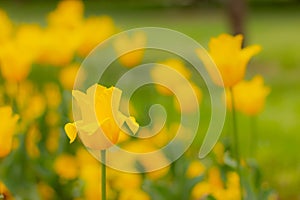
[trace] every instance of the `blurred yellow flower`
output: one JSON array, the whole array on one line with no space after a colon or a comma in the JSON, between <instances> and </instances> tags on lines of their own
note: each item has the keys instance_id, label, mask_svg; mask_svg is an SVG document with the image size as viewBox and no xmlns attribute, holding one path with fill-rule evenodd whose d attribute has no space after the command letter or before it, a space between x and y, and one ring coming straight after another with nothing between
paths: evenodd
<instances>
[{"instance_id":1,"label":"blurred yellow flower","mask_svg":"<svg viewBox=\"0 0 300 200\"><path fill-rule=\"evenodd\" d=\"M61 93L60 89L58 85L54 83L48 83L46 84L45 84L43 89L48 108L55 109L53 110L57 109L60 104L62 100Z\"/></svg>"},{"instance_id":2,"label":"blurred yellow flower","mask_svg":"<svg viewBox=\"0 0 300 200\"><path fill-rule=\"evenodd\" d=\"M258 53L262 48L258 45L253 45L242 49L242 45L243 37L242 35L233 36L226 34L222 34L217 37L210 40L209 45L209 53L216 65L219 71L223 81L225 87L232 87L244 78L245 73L247 65L252 56ZM222 86L222 84L215 73L212 69L207 69L211 76L214 82L218 85ZM202 51L197 49L197 53L200 58L202 57L201 55Z\"/></svg>"},{"instance_id":3,"label":"blurred yellow flower","mask_svg":"<svg viewBox=\"0 0 300 200\"><path fill-rule=\"evenodd\" d=\"M67 180L71 180L76 178L79 174L79 170L77 162L75 157L71 155L66 154L62 154L58 156L54 162L54 171L62 178Z\"/></svg>"},{"instance_id":4,"label":"blurred yellow flower","mask_svg":"<svg viewBox=\"0 0 300 200\"><path fill-rule=\"evenodd\" d=\"M72 143L77 135L77 130L79 131L80 137L85 146L90 148L99 150L108 148L114 144L118 141L119 134L121 130L120 128L126 123L129 129L135 134L138 130L139 126L133 117L127 117L119 111L119 107L122 93L122 91L117 88L113 87L107 88L98 84L94 84L94 85L87 89L87 94L77 90L73 90L72 94L78 105L80 110L81 116L81 120L77 121L73 123L69 123L65 125L65 130Z\"/></svg>"},{"instance_id":5,"label":"blurred yellow flower","mask_svg":"<svg viewBox=\"0 0 300 200\"><path fill-rule=\"evenodd\" d=\"M1 29L0 34L0 44L2 44L8 40L11 35L13 26L12 23L6 13L6 12L0 9L0 31Z\"/></svg>"},{"instance_id":6,"label":"blurred yellow flower","mask_svg":"<svg viewBox=\"0 0 300 200\"><path fill-rule=\"evenodd\" d=\"M81 147L77 150L76 155L77 162L79 165L79 167L80 169L84 167L85 166L89 165L93 165L98 166L99 164L98 160L89 153L86 149Z\"/></svg>"},{"instance_id":7,"label":"blurred yellow flower","mask_svg":"<svg viewBox=\"0 0 300 200\"><path fill-rule=\"evenodd\" d=\"M98 162L97 162L94 164L90 163L85 165L83 162L80 171L80 180L81 178L84 182L85 183L84 188L84 199L102 200L101 199L101 190L99 193L99 186L101 189L101 170L100 166ZM111 197L111 199L115 199L110 184L107 184L106 187L107 196Z\"/></svg>"},{"instance_id":8,"label":"blurred yellow flower","mask_svg":"<svg viewBox=\"0 0 300 200\"><path fill-rule=\"evenodd\" d=\"M113 188L119 191L126 190L132 190L139 189L142 183L142 176L139 174L132 174L124 172L118 172L116 177L115 178L111 183Z\"/></svg>"},{"instance_id":9,"label":"blurred yellow flower","mask_svg":"<svg viewBox=\"0 0 300 200\"><path fill-rule=\"evenodd\" d=\"M36 158L40 156L40 152L39 148L37 144L41 139L41 134L38 126L34 124L34 125L30 127L27 133L26 138L26 149L27 153L30 158Z\"/></svg>"},{"instance_id":10,"label":"blurred yellow flower","mask_svg":"<svg viewBox=\"0 0 300 200\"><path fill-rule=\"evenodd\" d=\"M154 81L157 82L161 82L162 80L169 85L175 87L177 87L181 86L181 82L179 81L178 80L174 74L170 74L170 69L162 68L158 66L155 66L151 72L151 76ZM185 79L189 79L191 77L191 73L180 59L175 58L171 58L164 61L158 63L164 65L172 69L176 70L176 72L183 76ZM157 90L158 90L161 94L169 96L173 95L172 91L165 87L160 85L156 85Z\"/></svg>"},{"instance_id":11,"label":"blurred yellow flower","mask_svg":"<svg viewBox=\"0 0 300 200\"><path fill-rule=\"evenodd\" d=\"M251 116L259 114L263 109L265 104L265 101L267 96L270 92L270 88L264 85L264 81L262 76L258 75L251 80L249 81L243 81L239 83L233 87L233 93L235 104L235 109L247 115ZM231 107L231 100L230 95L228 90L226 96L227 100L227 104L230 109Z\"/></svg>"},{"instance_id":12,"label":"blurred yellow flower","mask_svg":"<svg viewBox=\"0 0 300 200\"><path fill-rule=\"evenodd\" d=\"M149 142L149 139L141 139L137 140L133 140L123 145L122 146L122 150L123 149L130 152L137 153L148 153L155 152L155 154L148 154L148 157L141 157L137 159L139 160L132 160L133 164L137 162L139 162L146 172L148 171L152 171L154 169L160 169L161 166L168 166L169 161L166 157L163 152L158 151L160 148L156 146L151 142ZM157 162L153 162L154 159ZM161 172L165 172L167 171L163 171ZM122 160L122 158L119 159Z\"/></svg>"},{"instance_id":13,"label":"blurred yellow flower","mask_svg":"<svg viewBox=\"0 0 300 200\"><path fill-rule=\"evenodd\" d=\"M211 185L205 181L202 181L195 185L195 186L192 191L192 199L196 200L201 199L205 199L205 197L207 197L210 193L211 195L212 190Z\"/></svg>"},{"instance_id":14,"label":"blurred yellow flower","mask_svg":"<svg viewBox=\"0 0 300 200\"><path fill-rule=\"evenodd\" d=\"M74 82L76 78L77 72L79 69L80 65L76 63L69 65L61 69L59 76L60 83L61 82L63 87L68 90L72 90L73 88Z\"/></svg>"},{"instance_id":15,"label":"blurred yellow flower","mask_svg":"<svg viewBox=\"0 0 300 200\"><path fill-rule=\"evenodd\" d=\"M5 184L0 181L0 199L7 200L13 200L16 198L14 198L9 190L5 185Z\"/></svg>"},{"instance_id":16,"label":"blurred yellow flower","mask_svg":"<svg viewBox=\"0 0 300 200\"><path fill-rule=\"evenodd\" d=\"M192 82L190 82L191 89L192 89L194 93L187 92L187 90L186 86L179 85L177 88L178 92L174 99L175 108L176 108L178 112L188 113L195 112L198 108L199 110L199 105L201 104L203 96L202 90L195 84ZM199 103L191 103L191 98L192 100L195 96L198 102ZM176 97L177 96L183 97L185 98L181 98L181 102L180 103Z\"/></svg>"},{"instance_id":17,"label":"blurred yellow flower","mask_svg":"<svg viewBox=\"0 0 300 200\"><path fill-rule=\"evenodd\" d=\"M49 152L52 153L56 152L59 146L60 130L56 128L54 128L50 130L47 136L46 147Z\"/></svg>"},{"instance_id":18,"label":"blurred yellow flower","mask_svg":"<svg viewBox=\"0 0 300 200\"><path fill-rule=\"evenodd\" d=\"M140 189L135 189L137 190L122 190L120 194L119 200L131 200L135 199L142 200L149 200L151 199L149 195L145 192Z\"/></svg>"},{"instance_id":19,"label":"blurred yellow flower","mask_svg":"<svg viewBox=\"0 0 300 200\"><path fill-rule=\"evenodd\" d=\"M54 66L63 66L67 65L73 60L76 50L78 47L80 40L78 35L76 31L71 32L66 30L62 29L47 28L44 32L40 42L41 44L41 49L37 62L40 64Z\"/></svg>"},{"instance_id":20,"label":"blurred yellow flower","mask_svg":"<svg viewBox=\"0 0 300 200\"><path fill-rule=\"evenodd\" d=\"M25 108L20 111L20 113L21 117L25 119L29 122L34 120L39 117L45 112L46 106L46 102L44 98L45 97L40 94L30 94L31 96L28 95L27 100L27 104Z\"/></svg>"},{"instance_id":21,"label":"blurred yellow flower","mask_svg":"<svg viewBox=\"0 0 300 200\"><path fill-rule=\"evenodd\" d=\"M0 158L7 156L10 152L12 147L13 137L16 127L17 119L18 121L19 116L15 114L13 114L12 109L11 107L7 106L2 106L4 107L0 107Z\"/></svg>"},{"instance_id":22,"label":"blurred yellow flower","mask_svg":"<svg viewBox=\"0 0 300 200\"><path fill-rule=\"evenodd\" d=\"M19 26L15 34L15 38L14 38L17 45L18 45L27 51L30 52L33 58L33 60L36 60L40 52L41 46L41 41L43 34L43 29L37 24L23 24Z\"/></svg>"},{"instance_id":23,"label":"blurred yellow flower","mask_svg":"<svg viewBox=\"0 0 300 200\"><path fill-rule=\"evenodd\" d=\"M223 184L220 172L218 168L217 167L213 167L209 169L208 174L208 180L209 184L211 184L213 188L223 188L224 185Z\"/></svg>"},{"instance_id":24,"label":"blurred yellow flower","mask_svg":"<svg viewBox=\"0 0 300 200\"><path fill-rule=\"evenodd\" d=\"M213 149L213 151L215 155L216 160L219 164L223 164L224 162L224 153L225 149L224 145L220 142L216 143L216 144Z\"/></svg>"},{"instance_id":25,"label":"blurred yellow flower","mask_svg":"<svg viewBox=\"0 0 300 200\"><path fill-rule=\"evenodd\" d=\"M141 32L136 32L130 37L127 35L122 35L118 37L117 38L114 43L114 47L116 52L119 57L119 60L121 64L128 68L133 67L137 65L142 61L144 54L145 49L144 48L146 44L147 39L145 33ZM126 51L131 51L127 53L126 52ZM133 50L136 49L138 50Z\"/></svg>"},{"instance_id":26,"label":"blurred yellow flower","mask_svg":"<svg viewBox=\"0 0 300 200\"><path fill-rule=\"evenodd\" d=\"M188 178L194 178L196 177L204 174L206 168L205 167L199 160L194 160L196 161L192 161L189 166L187 170L186 174Z\"/></svg>"},{"instance_id":27,"label":"blurred yellow flower","mask_svg":"<svg viewBox=\"0 0 300 200\"><path fill-rule=\"evenodd\" d=\"M60 28L72 29L76 28L81 25L81 24L83 20L84 9L84 5L82 1L80 0L63 0L58 3L57 8L53 11L49 13L47 17L48 25L53 27Z\"/></svg>"},{"instance_id":28,"label":"blurred yellow flower","mask_svg":"<svg viewBox=\"0 0 300 200\"><path fill-rule=\"evenodd\" d=\"M237 200L240 199L240 186L239 177L237 173L235 172L231 172L227 173L227 184L226 182L227 190L227 199Z\"/></svg>"},{"instance_id":29,"label":"blurred yellow flower","mask_svg":"<svg viewBox=\"0 0 300 200\"><path fill-rule=\"evenodd\" d=\"M31 69L31 66L35 58L35 54L14 41L10 41L12 42L7 42L5 45L1 46L0 55L0 66L3 78L7 80L8 81L15 82L19 82L24 80L28 75Z\"/></svg>"},{"instance_id":30,"label":"blurred yellow flower","mask_svg":"<svg viewBox=\"0 0 300 200\"><path fill-rule=\"evenodd\" d=\"M114 22L112 18L108 16L104 16L98 17L93 16L86 19L83 25L79 31L80 39L80 43L77 51L80 56L84 57L88 55L94 48L106 39L116 33L116 28L114 24Z\"/></svg>"},{"instance_id":31,"label":"blurred yellow flower","mask_svg":"<svg viewBox=\"0 0 300 200\"><path fill-rule=\"evenodd\" d=\"M149 178L151 180L156 180L161 178L167 175L170 170L170 166L166 166L168 167L165 167L161 169L151 172L146 173L147 178Z\"/></svg>"},{"instance_id":32,"label":"blurred yellow flower","mask_svg":"<svg viewBox=\"0 0 300 200\"><path fill-rule=\"evenodd\" d=\"M47 184L43 182L41 182L37 184L37 188L41 199L46 200L50 200L54 198L54 196L55 192L53 188L52 188Z\"/></svg>"}]
</instances>

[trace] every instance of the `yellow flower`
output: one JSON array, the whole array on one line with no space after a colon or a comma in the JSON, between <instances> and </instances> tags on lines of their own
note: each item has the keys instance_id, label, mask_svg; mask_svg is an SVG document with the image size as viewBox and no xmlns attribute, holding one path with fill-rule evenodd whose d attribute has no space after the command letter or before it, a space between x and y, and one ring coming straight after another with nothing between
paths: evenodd
<instances>
[{"instance_id":1,"label":"yellow flower","mask_svg":"<svg viewBox=\"0 0 300 200\"><path fill-rule=\"evenodd\" d=\"M32 125L34 126L30 127L27 133L25 143L26 141L26 148L27 154L28 154L30 158L36 158L40 156L40 151L37 144L41 139L41 134L37 126L38 125Z\"/></svg>"},{"instance_id":2,"label":"yellow flower","mask_svg":"<svg viewBox=\"0 0 300 200\"><path fill-rule=\"evenodd\" d=\"M44 32L41 38L40 44L41 46L41 50L38 57L37 61L39 64L57 66L63 66L67 65L71 62L74 57L77 48L78 48L80 40L79 34L75 31L71 31L63 29L54 28L50 28L48 27Z\"/></svg>"},{"instance_id":3,"label":"yellow flower","mask_svg":"<svg viewBox=\"0 0 300 200\"><path fill-rule=\"evenodd\" d=\"M0 158L3 157L7 156L10 152L12 147L13 137L16 127L17 119L18 121L19 116L12 113L12 111L11 107L7 106L3 106L5 107L0 107L0 152Z\"/></svg>"},{"instance_id":4,"label":"yellow flower","mask_svg":"<svg viewBox=\"0 0 300 200\"><path fill-rule=\"evenodd\" d=\"M112 184L111 182L113 188L119 191L126 190L134 190L140 188L140 187L142 183L142 176L139 174L132 174L124 172L118 172L116 178L112 180Z\"/></svg>"},{"instance_id":5,"label":"yellow flower","mask_svg":"<svg viewBox=\"0 0 300 200\"><path fill-rule=\"evenodd\" d=\"M8 188L0 181L0 199L9 200L14 200L14 198Z\"/></svg>"},{"instance_id":6,"label":"yellow flower","mask_svg":"<svg viewBox=\"0 0 300 200\"><path fill-rule=\"evenodd\" d=\"M8 39L11 35L12 29L13 27L11 22L9 18L5 12L6 11L4 11L0 9L0 31L1 29L0 34L0 44L1 44L8 40Z\"/></svg>"},{"instance_id":7,"label":"yellow flower","mask_svg":"<svg viewBox=\"0 0 300 200\"><path fill-rule=\"evenodd\" d=\"M72 156L67 154L62 154L57 157L54 163L54 170L61 178L69 180L74 179L79 175L79 170L78 165L76 161L75 157Z\"/></svg>"},{"instance_id":8,"label":"yellow flower","mask_svg":"<svg viewBox=\"0 0 300 200\"><path fill-rule=\"evenodd\" d=\"M147 179L148 178L151 180L156 180L161 178L167 175L170 170L170 166L166 166L168 167L165 167L161 169L151 172L149 172L145 175L147 175Z\"/></svg>"},{"instance_id":9,"label":"yellow flower","mask_svg":"<svg viewBox=\"0 0 300 200\"><path fill-rule=\"evenodd\" d=\"M208 183L204 181L201 182L197 184L196 184L192 191L192 199L196 200L201 199L205 199L205 197L209 195L213 191L211 185Z\"/></svg>"},{"instance_id":10,"label":"yellow flower","mask_svg":"<svg viewBox=\"0 0 300 200\"><path fill-rule=\"evenodd\" d=\"M199 109L199 104L201 104L203 94L201 89L195 84L191 82L190 81L191 89L192 87L194 93L189 92L188 94L186 90L187 89L186 86L179 85L177 88L178 91L177 96L181 97L185 97L183 98L181 98L181 102L176 98L174 98L174 100L175 108L176 108L178 112L188 113L195 112L195 110ZM196 98L198 102L199 103L191 103L194 96Z\"/></svg>"},{"instance_id":11,"label":"yellow flower","mask_svg":"<svg viewBox=\"0 0 300 200\"><path fill-rule=\"evenodd\" d=\"M54 198L55 190L52 188L47 184L43 182L39 182L41 183L38 183L37 187L40 198L44 200L50 200Z\"/></svg>"},{"instance_id":12,"label":"yellow flower","mask_svg":"<svg viewBox=\"0 0 300 200\"><path fill-rule=\"evenodd\" d=\"M205 167L200 161L196 160L194 161L192 161L188 168L187 172L186 173L187 177L190 178L194 178L201 175L205 172Z\"/></svg>"},{"instance_id":13,"label":"yellow flower","mask_svg":"<svg viewBox=\"0 0 300 200\"><path fill-rule=\"evenodd\" d=\"M173 87L179 87L182 85L181 83L176 77L174 73L170 74L170 68L169 70L165 68L160 68L158 65L156 68L155 66L151 72L151 75L152 79L156 82L161 82L162 80L169 85ZM169 67L172 69L176 70L176 72L183 76L185 79L189 79L191 77L191 73L180 59L172 58L171 59L158 63ZM156 87L159 92L164 95L170 96L173 95L172 91L163 86L157 85Z\"/></svg>"},{"instance_id":14,"label":"yellow flower","mask_svg":"<svg viewBox=\"0 0 300 200\"><path fill-rule=\"evenodd\" d=\"M19 82L24 80L28 75L31 69L31 66L33 62L35 57L34 53L30 52L30 51L14 41L7 43L1 47L0 58L0 66L3 78L7 80L8 81L15 82Z\"/></svg>"},{"instance_id":15,"label":"yellow flower","mask_svg":"<svg viewBox=\"0 0 300 200\"><path fill-rule=\"evenodd\" d=\"M235 109L247 115L251 116L256 115L262 111L264 107L265 103L265 100L267 96L270 92L270 88L265 86L264 85L264 81L262 76L258 75L257 75L250 81L243 81L239 83L233 87L233 94L235 102ZM228 107L231 108L231 101L229 92L227 90L226 98L227 96Z\"/></svg>"},{"instance_id":16,"label":"yellow flower","mask_svg":"<svg viewBox=\"0 0 300 200\"><path fill-rule=\"evenodd\" d=\"M139 125L135 121L134 117L127 117L119 111L119 107L122 93L122 91L117 88L113 87L107 88L98 84L94 84L94 85L87 89L87 94L77 90L73 90L72 94L75 100L79 107L81 115L81 120L77 121L73 123L69 123L65 125L65 130L67 134L71 141L69 142L73 142L77 134L77 129L84 145L90 148L99 150L108 148L117 142L122 126L126 123L129 129L134 133L138 132Z\"/></svg>"},{"instance_id":17,"label":"yellow flower","mask_svg":"<svg viewBox=\"0 0 300 200\"><path fill-rule=\"evenodd\" d=\"M57 129L53 128L55 129L51 129L48 134L46 143L46 147L49 152L52 153L56 152L59 146L60 130L56 128Z\"/></svg>"},{"instance_id":18,"label":"yellow flower","mask_svg":"<svg viewBox=\"0 0 300 200\"><path fill-rule=\"evenodd\" d=\"M139 189L134 189L136 190L122 190L120 194L119 200L130 200L134 199L143 200L150 200L150 196L145 192Z\"/></svg>"},{"instance_id":19,"label":"yellow flower","mask_svg":"<svg viewBox=\"0 0 300 200\"><path fill-rule=\"evenodd\" d=\"M92 49L109 37L115 33L116 33L116 28L114 24L114 22L111 17L107 16L103 16L99 17L91 17L87 19L84 23L82 27L79 31L80 37L81 37L79 46L77 51L80 56L84 57L88 55Z\"/></svg>"},{"instance_id":20,"label":"yellow flower","mask_svg":"<svg viewBox=\"0 0 300 200\"><path fill-rule=\"evenodd\" d=\"M45 95L48 107L52 109L57 109L57 108L60 104L62 100L61 93L58 85L54 83L48 83L44 86L43 91L44 89L44 95Z\"/></svg>"},{"instance_id":21,"label":"yellow flower","mask_svg":"<svg viewBox=\"0 0 300 200\"><path fill-rule=\"evenodd\" d=\"M101 189L101 176L102 176L101 172L101 168L98 162L95 162L95 164L89 163L88 164L82 163L82 165L80 171L80 177L84 182L84 199L86 199L101 200L101 190L99 193L99 186ZM111 189L110 184L107 184L106 187L107 196L111 197L112 199L116 199L112 190ZM110 175L109 177L110 173L107 176L109 179Z\"/></svg>"},{"instance_id":22,"label":"yellow flower","mask_svg":"<svg viewBox=\"0 0 300 200\"><path fill-rule=\"evenodd\" d=\"M232 87L244 78L246 67L251 57L258 53L261 49L261 47L257 45L253 45L242 49L242 45L243 37L242 35L233 36L226 34L222 34L216 38L212 38L209 43L209 53L216 65L219 71L223 81L225 87ZM218 78L216 72L211 69L207 69L211 76L214 82L218 85L222 86L222 84ZM202 51L198 49L197 53L200 58L202 57L201 55Z\"/></svg>"},{"instance_id":23,"label":"yellow flower","mask_svg":"<svg viewBox=\"0 0 300 200\"><path fill-rule=\"evenodd\" d=\"M35 24L23 24L19 26L16 32L15 40L17 45L30 52L33 58L33 60L36 60L40 52L41 46L41 39L43 35L43 31L41 27L39 25Z\"/></svg>"},{"instance_id":24,"label":"yellow flower","mask_svg":"<svg viewBox=\"0 0 300 200\"><path fill-rule=\"evenodd\" d=\"M240 186L239 177L237 173L235 172L229 172L227 175L227 184L226 182L227 188L227 194L228 198L226 199L236 199L236 200L240 199Z\"/></svg>"},{"instance_id":25,"label":"yellow flower","mask_svg":"<svg viewBox=\"0 0 300 200\"><path fill-rule=\"evenodd\" d=\"M137 159L139 160L131 160L131 164L133 164L133 168L135 167L135 163L138 162L142 165L143 168L146 172L151 171L154 169L160 169L162 165L163 166L167 166L169 161L166 157L163 152L156 151L161 148L157 148L152 142L149 142L149 139L141 139L137 140L133 140L122 146L122 150L123 149L127 151L135 153L144 153L157 152L154 154L148 154L148 157L141 157ZM157 162L153 162L154 159Z\"/></svg>"},{"instance_id":26,"label":"yellow flower","mask_svg":"<svg viewBox=\"0 0 300 200\"><path fill-rule=\"evenodd\" d=\"M76 78L77 72L80 66L79 64L72 64L68 66L63 68L60 72L59 78L61 83L64 88L68 90L72 90L73 88L74 82Z\"/></svg>"},{"instance_id":27,"label":"yellow flower","mask_svg":"<svg viewBox=\"0 0 300 200\"><path fill-rule=\"evenodd\" d=\"M224 154L225 148L223 144L219 142L214 146L213 151L215 155L216 160L219 164L223 164L224 162Z\"/></svg>"},{"instance_id":28,"label":"yellow flower","mask_svg":"<svg viewBox=\"0 0 300 200\"><path fill-rule=\"evenodd\" d=\"M131 39L128 35L122 35L117 38L114 44L114 47L118 56L120 56L119 59L120 63L126 67L130 68L135 66L139 64L141 61L143 57L144 53L144 48L146 44L146 39L147 41L146 35L142 32L136 32L132 35ZM123 54L127 51L131 51L129 53ZM133 49L138 49L136 50ZM135 50L133 51L130 50Z\"/></svg>"},{"instance_id":29,"label":"yellow flower","mask_svg":"<svg viewBox=\"0 0 300 200\"><path fill-rule=\"evenodd\" d=\"M83 19L84 9L84 5L82 1L80 0L71 0L73 1L67 0L62 0L64 1L60 1L55 10L49 13L47 17L47 19L49 26L61 28L72 29L76 28L81 25Z\"/></svg>"},{"instance_id":30,"label":"yellow flower","mask_svg":"<svg viewBox=\"0 0 300 200\"><path fill-rule=\"evenodd\" d=\"M218 168L217 167L213 167L209 169L208 174L208 181L211 186L215 189L219 189L223 188L223 184L220 172Z\"/></svg>"}]
</instances>

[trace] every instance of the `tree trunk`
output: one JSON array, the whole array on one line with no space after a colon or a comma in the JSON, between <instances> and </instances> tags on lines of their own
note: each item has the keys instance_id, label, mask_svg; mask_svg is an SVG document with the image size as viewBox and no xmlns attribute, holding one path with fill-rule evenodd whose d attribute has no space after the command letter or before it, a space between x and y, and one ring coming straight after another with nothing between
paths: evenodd
<instances>
[{"instance_id":1,"label":"tree trunk","mask_svg":"<svg viewBox=\"0 0 300 200\"><path fill-rule=\"evenodd\" d=\"M246 13L246 4L245 0L228 0L227 3L229 18L231 26L232 32L235 36L237 34L241 34L245 35L245 27L244 25Z\"/></svg>"}]
</instances>

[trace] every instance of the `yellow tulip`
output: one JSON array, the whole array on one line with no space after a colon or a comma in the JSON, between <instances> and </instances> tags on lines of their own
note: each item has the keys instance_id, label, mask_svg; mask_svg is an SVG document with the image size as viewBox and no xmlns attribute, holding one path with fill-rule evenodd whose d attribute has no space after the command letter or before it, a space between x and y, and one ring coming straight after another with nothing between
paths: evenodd
<instances>
[{"instance_id":1,"label":"yellow tulip","mask_svg":"<svg viewBox=\"0 0 300 200\"><path fill-rule=\"evenodd\" d=\"M54 128L50 130L47 136L46 146L47 150L51 153L55 153L58 149L59 145L60 134L60 130L58 128Z\"/></svg>"},{"instance_id":2,"label":"yellow tulip","mask_svg":"<svg viewBox=\"0 0 300 200\"><path fill-rule=\"evenodd\" d=\"M6 13L6 12L0 9L0 31L1 29L0 34L0 44L1 44L8 40L8 39L11 35L13 26L12 23Z\"/></svg>"},{"instance_id":3,"label":"yellow tulip","mask_svg":"<svg viewBox=\"0 0 300 200\"><path fill-rule=\"evenodd\" d=\"M47 19L49 26L60 28L72 29L76 28L81 25L83 19L84 9L84 5L82 1L80 0L71 0L73 1L67 0L62 0L64 1L60 1L55 10L49 13L47 17Z\"/></svg>"},{"instance_id":4,"label":"yellow tulip","mask_svg":"<svg viewBox=\"0 0 300 200\"><path fill-rule=\"evenodd\" d=\"M44 31L42 36L40 40L40 50L37 60L38 64L57 66L64 66L70 64L80 43L80 39L79 35L76 30L74 31L66 30L64 29L47 27Z\"/></svg>"},{"instance_id":5,"label":"yellow tulip","mask_svg":"<svg viewBox=\"0 0 300 200\"><path fill-rule=\"evenodd\" d=\"M50 200L54 198L55 190L49 185L43 182L39 182L37 185L38 192L41 199L46 200Z\"/></svg>"},{"instance_id":6,"label":"yellow tulip","mask_svg":"<svg viewBox=\"0 0 300 200\"><path fill-rule=\"evenodd\" d=\"M7 156L10 152L12 147L13 137L16 128L16 124L19 117L18 115L12 113L12 108L8 106L3 106L5 107L0 107L0 158L3 157Z\"/></svg>"},{"instance_id":7,"label":"yellow tulip","mask_svg":"<svg viewBox=\"0 0 300 200\"><path fill-rule=\"evenodd\" d=\"M81 139L84 145L92 149L98 149L96 150L106 149L113 145L117 143L120 132L123 125L127 124L128 128L135 134L138 130L139 126L133 117L127 117L119 111L119 107L122 93L122 91L117 88L113 87L107 88L98 84L94 84L94 85L87 89L87 94L77 90L73 90L72 94L75 100L79 107L81 115L81 119L73 123L69 123L65 125L65 130L69 138L71 143L75 140L78 131Z\"/></svg>"},{"instance_id":8,"label":"yellow tulip","mask_svg":"<svg viewBox=\"0 0 300 200\"><path fill-rule=\"evenodd\" d=\"M137 32L133 34L131 38L127 35L122 35L117 38L114 44L114 47L116 51L117 55L120 55L119 59L120 63L126 67L130 68L135 66L139 64L141 61L144 55L144 48L146 44L146 39L147 41L146 35L142 32ZM127 51L131 51L129 53L123 54ZM133 49L138 49L136 50ZM133 51L130 50L135 50Z\"/></svg>"},{"instance_id":9,"label":"yellow tulip","mask_svg":"<svg viewBox=\"0 0 300 200\"><path fill-rule=\"evenodd\" d=\"M24 80L28 75L31 69L31 66L33 62L35 57L34 53L30 51L14 41L12 41L7 43L1 47L0 60L0 66L3 78L11 82L19 82Z\"/></svg>"},{"instance_id":10,"label":"yellow tulip","mask_svg":"<svg viewBox=\"0 0 300 200\"><path fill-rule=\"evenodd\" d=\"M149 200L151 199L149 195L145 192L140 189L137 189L133 190L122 190L120 194L119 200L130 200L134 199L143 200Z\"/></svg>"},{"instance_id":11,"label":"yellow tulip","mask_svg":"<svg viewBox=\"0 0 300 200\"><path fill-rule=\"evenodd\" d=\"M182 85L181 82L179 82L174 73L171 76L169 70L165 68L161 68L159 66L152 68L151 75L152 79L156 82L161 82L161 80L163 80L169 85L175 87L179 87ZM180 59L172 58L159 63L159 64L167 66L174 70L185 78L188 79L191 77L191 73ZM169 96L173 95L172 91L167 88L160 85L155 86L159 92L164 95Z\"/></svg>"},{"instance_id":12,"label":"yellow tulip","mask_svg":"<svg viewBox=\"0 0 300 200\"><path fill-rule=\"evenodd\" d=\"M31 53L33 60L36 60L40 52L41 46L41 40L43 33L43 29L37 24L23 24L19 26L16 32L15 39L16 44L23 48L24 50Z\"/></svg>"},{"instance_id":13,"label":"yellow tulip","mask_svg":"<svg viewBox=\"0 0 300 200\"><path fill-rule=\"evenodd\" d=\"M108 16L102 16L100 17L90 17L84 21L83 25L79 31L80 39L79 47L78 47L77 51L80 56L84 57L88 55L93 49L94 48L106 39L116 33L116 28L114 24L114 22L112 18Z\"/></svg>"},{"instance_id":14,"label":"yellow tulip","mask_svg":"<svg viewBox=\"0 0 300 200\"><path fill-rule=\"evenodd\" d=\"M257 75L250 81L243 81L239 83L233 87L233 94L235 102L235 109L247 115L251 116L259 114L263 109L265 104L265 100L267 96L270 92L270 88L266 86L264 86L264 81L262 76L258 75ZM226 96L227 98L227 105L230 109L231 107L231 101L230 96L228 90Z\"/></svg>"},{"instance_id":15,"label":"yellow tulip","mask_svg":"<svg viewBox=\"0 0 300 200\"><path fill-rule=\"evenodd\" d=\"M59 78L61 83L64 88L68 90L72 90L73 88L74 82L76 78L77 72L79 69L80 65L78 64L72 64L68 66L63 68L60 72Z\"/></svg>"},{"instance_id":16,"label":"yellow tulip","mask_svg":"<svg viewBox=\"0 0 300 200\"><path fill-rule=\"evenodd\" d=\"M223 81L225 87L231 87L238 83L239 81L243 80L245 73L247 65L252 56L258 53L261 49L261 47L257 45L252 45L242 49L242 45L243 37L242 35L233 36L226 34L222 34L216 38L212 38L209 43L209 53L211 57L215 63L219 71ZM207 69L211 76L213 80L217 85L221 86L223 85L215 72L211 69ZM197 53L200 58L202 57L202 51L198 49Z\"/></svg>"},{"instance_id":17,"label":"yellow tulip","mask_svg":"<svg viewBox=\"0 0 300 200\"><path fill-rule=\"evenodd\" d=\"M26 150L29 157L32 158L38 158L40 155L40 151L38 145L37 145L38 143L41 139L41 134L37 126L38 125L34 125L28 130L25 141L26 146Z\"/></svg>"},{"instance_id":18,"label":"yellow tulip","mask_svg":"<svg viewBox=\"0 0 300 200\"><path fill-rule=\"evenodd\" d=\"M197 183L193 189L191 195L192 195L192 199L195 200L202 199L208 196L209 195L210 195L213 190L210 184L205 181L204 181Z\"/></svg>"},{"instance_id":19,"label":"yellow tulip","mask_svg":"<svg viewBox=\"0 0 300 200\"><path fill-rule=\"evenodd\" d=\"M196 177L204 174L206 168L205 167L199 160L194 160L196 161L192 161L189 166L187 170L186 174L188 178L194 178Z\"/></svg>"},{"instance_id":20,"label":"yellow tulip","mask_svg":"<svg viewBox=\"0 0 300 200\"><path fill-rule=\"evenodd\" d=\"M76 161L76 158L70 155L66 154L62 154L57 157L54 163L54 171L62 178L67 180L71 180L76 178L79 174L79 169L78 165Z\"/></svg>"}]
</instances>

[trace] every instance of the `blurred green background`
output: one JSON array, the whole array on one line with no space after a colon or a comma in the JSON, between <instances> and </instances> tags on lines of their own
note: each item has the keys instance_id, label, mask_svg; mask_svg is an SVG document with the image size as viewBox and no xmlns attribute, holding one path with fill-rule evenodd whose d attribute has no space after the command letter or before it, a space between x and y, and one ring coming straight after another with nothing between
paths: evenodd
<instances>
[{"instance_id":1,"label":"blurred green background","mask_svg":"<svg viewBox=\"0 0 300 200\"><path fill-rule=\"evenodd\" d=\"M271 86L272 92L268 98L265 110L258 118L258 149L256 157L263 173L264 179L268 181L271 187L279 192L280 199L300 199L300 158L299 154L300 138L300 92L300 38L300 1L286 1L282 0L274 1L268 0L258 1L248 1L245 23L246 44L259 44L263 47L263 51L253 59L248 72L248 77L258 73L265 77L267 85ZM117 26L124 30L137 27L154 26L169 28L179 31L195 39L206 48L210 37L232 32L228 18L228 13L225 5L226 1L167 0L161 1L114 0L104 1L91 0L85 2L85 15L109 15L114 19ZM45 15L55 8L58 1L50 1L0 0L0 8L6 11L11 19L18 23L37 22L45 25ZM240 132L246 134L250 130L243 130L250 122L249 117L239 116ZM246 139L241 135L241 143L246 143Z\"/></svg>"}]
</instances>

